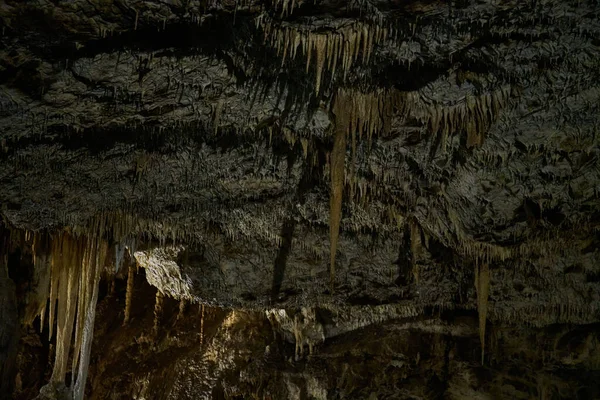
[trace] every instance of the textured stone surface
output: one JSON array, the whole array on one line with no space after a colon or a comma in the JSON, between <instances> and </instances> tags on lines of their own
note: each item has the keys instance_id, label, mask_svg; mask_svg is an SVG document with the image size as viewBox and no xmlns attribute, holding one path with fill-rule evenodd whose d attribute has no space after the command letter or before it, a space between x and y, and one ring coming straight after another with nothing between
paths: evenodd
<instances>
[{"instance_id":1,"label":"textured stone surface","mask_svg":"<svg viewBox=\"0 0 600 400\"><path fill-rule=\"evenodd\" d=\"M168 267L155 268L151 280L161 291L199 303L261 311L318 307L359 320L384 322L391 318L436 318L438 313L475 314L486 308L488 325L523 335L559 324L593 326L600 321L599 199L600 7L596 1L386 1L120 0L26 1L6 0L0 6L0 213L4 227L53 233L64 229L76 235L103 235L114 247L135 244L143 258L154 252L168 252ZM30 278L16 279L21 321L30 323L45 295L32 288L47 278L37 266ZM340 235L336 246L334 292L330 285L331 216L337 219L331 193L342 193ZM489 299L477 301L474 272L485 264L489 271ZM332 387L308 379L302 385L290 378L288 395ZM346 151L342 161L332 151L335 132L345 134ZM360 331L365 325L355 322L324 327L335 332ZM343 181L337 179L333 166L343 164ZM560 391L560 397L573 398L578 391ZM382 309L395 317L379 318Z\"/></svg>"},{"instance_id":2,"label":"textured stone surface","mask_svg":"<svg viewBox=\"0 0 600 400\"><path fill-rule=\"evenodd\" d=\"M137 300L136 315L127 327L107 328L114 323L116 298L107 298L100 305L96 367L92 373L94 390L91 398L102 398L110 388L113 398L208 399L221 398L300 399L424 399L563 398L592 399L600 395L598 338L597 325L575 327L564 325L542 328L494 326L489 335L489 355L484 366L480 364L476 315L448 313L433 317L404 317L392 306L374 308L358 306L314 310L314 320L307 311L300 312L303 333L324 332L326 340L315 343L312 355L305 344L303 356L297 357L294 334L263 312L227 311L206 307L204 314L198 306L187 307L182 319L165 312L158 336L150 337L151 306L143 308L144 300L153 298L150 292L144 297L146 283L136 286ZM271 310L276 313L295 319L291 312ZM173 301L166 309L176 309Z\"/></svg>"}]
</instances>

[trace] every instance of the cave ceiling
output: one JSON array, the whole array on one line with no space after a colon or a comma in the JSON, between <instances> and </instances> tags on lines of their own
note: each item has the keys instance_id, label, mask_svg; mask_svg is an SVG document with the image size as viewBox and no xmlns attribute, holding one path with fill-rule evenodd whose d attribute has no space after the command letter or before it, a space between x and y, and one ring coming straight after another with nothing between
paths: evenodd
<instances>
[{"instance_id":1,"label":"cave ceiling","mask_svg":"<svg viewBox=\"0 0 600 400\"><path fill-rule=\"evenodd\" d=\"M189 280L171 290L194 300L229 306L262 307L275 302L283 307L321 303L354 304L403 304L417 314L426 309L476 308L480 293L489 291L488 319L540 325L557 322L591 323L600 320L599 218L600 42L599 6L596 1L301 1L198 1L4 0L0 6L0 211L6 226L33 232L67 230L75 234L101 234L115 244L136 242L146 263L161 257L177 262Z\"/></svg>"},{"instance_id":2,"label":"cave ceiling","mask_svg":"<svg viewBox=\"0 0 600 400\"><path fill-rule=\"evenodd\" d=\"M63 398L159 398L251 398L381 398L597 398L600 394L600 5L597 0L420 0L29 0L2 0L0 8L0 399L13 387L20 397Z\"/></svg>"}]
</instances>

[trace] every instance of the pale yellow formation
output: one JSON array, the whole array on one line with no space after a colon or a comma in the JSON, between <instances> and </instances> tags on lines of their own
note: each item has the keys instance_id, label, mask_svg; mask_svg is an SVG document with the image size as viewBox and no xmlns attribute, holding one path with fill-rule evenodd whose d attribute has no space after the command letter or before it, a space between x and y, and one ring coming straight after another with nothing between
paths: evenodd
<instances>
[{"instance_id":1,"label":"pale yellow formation","mask_svg":"<svg viewBox=\"0 0 600 400\"><path fill-rule=\"evenodd\" d=\"M295 346L295 360L298 361L304 356L304 349L307 345L309 350L308 355L313 355L315 345L325 342L325 332L322 324L317 320L315 308L300 307L300 310L270 309L266 311L266 315L273 329L274 338L278 332L285 337L289 334L293 335Z\"/></svg>"},{"instance_id":2,"label":"pale yellow formation","mask_svg":"<svg viewBox=\"0 0 600 400\"><path fill-rule=\"evenodd\" d=\"M324 72L330 72L333 78L339 66L345 77L351 68L360 60L364 63L368 63L371 57L374 46L382 43L388 39L389 34L388 29L358 21L352 23L332 31L320 31L306 29L291 25L278 24L268 19L264 15L256 19L258 28L263 27L265 42L276 48L278 54L282 59L282 66L289 59L296 59L300 51L306 59L306 72L310 67L311 63L315 63L316 75L315 93L319 93ZM284 0L284 4L290 4L285 0Z\"/></svg>"},{"instance_id":3,"label":"pale yellow formation","mask_svg":"<svg viewBox=\"0 0 600 400\"><path fill-rule=\"evenodd\" d=\"M480 242L473 239L466 233L460 220L456 212L450 207L447 208L449 222L452 227L456 237L454 241L457 252L466 258L474 260L483 263L490 263L494 261L504 261L515 255L514 248L505 247L490 243Z\"/></svg>"},{"instance_id":4,"label":"pale yellow formation","mask_svg":"<svg viewBox=\"0 0 600 400\"><path fill-rule=\"evenodd\" d=\"M28 296L28 307L25 322L30 325L35 315L39 315L42 332L47 323L50 333L49 342L55 337L55 347L52 373L49 386L64 385L70 358L71 384L72 399L77 400L83 399L89 364L100 278L105 265L109 245L97 232L107 232L106 218L97 218L85 229L60 232L54 234L26 232L21 237L22 245L31 244L34 267L34 278L31 292ZM48 318L46 319L46 303L49 303Z\"/></svg>"},{"instance_id":5,"label":"pale yellow formation","mask_svg":"<svg viewBox=\"0 0 600 400\"><path fill-rule=\"evenodd\" d=\"M50 339L56 331L56 347L54 365L51 379L51 383L64 383L67 371L67 365L72 346L73 350L72 367L73 377L72 381L82 386L81 380L85 381L89 359L90 343L90 335L93 330L94 316L100 278L108 250L108 245L105 241L96 237L76 237L66 233L61 233L52 239L50 250L51 265L50 288L50 307L48 324L50 329ZM36 260L43 258L41 254L35 256ZM38 290L45 291L44 287Z\"/></svg>"},{"instance_id":6,"label":"pale yellow formation","mask_svg":"<svg viewBox=\"0 0 600 400\"><path fill-rule=\"evenodd\" d=\"M56 315L51 316L50 325L54 325L54 317L57 317L56 330L56 353L51 382L64 382L67 370L67 364L70 347L80 282L79 275L84 245L80 241L74 240L69 236L63 235L62 239L56 240L53 247L52 274L52 283L56 286L53 291L58 304Z\"/></svg>"},{"instance_id":7,"label":"pale yellow formation","mask_svg":"<svg viewBox=\"0 0 600 400\"><path fill-rule=\"evenodd\" d=\"M449 136L466 133L468 147L478 146L482 144L485 133L497 119L503 109L508 105L512 90L509 85L497 90L477 96L470 95L453 105L430 104L420 92L402 92L392 89L382 89L370 92L348 89L340 89L335 99L334 109L340 109L339 114L334 112L336 116L336 125L343 124L351 136L352 160L349 173L344 178L352 199L367 204L369 199L381 195L379 186L355 175L355 156L358 139L363 139L363 134L367 139L367 143L371 143L373 135L385 136L390 133L393 118L397 117L400 121L410 118L420 121L433 136L440 135L440 147L444 152ZM503 259L508 257L506 250L497 246L473 243L466 238L461 253L471 253L481 246L484 254L491 254L489 257ZM404 178L391 169L373 170L377 182L387 183L400 181ZM411 204L417 199L407 199Z\"/></svg>"},{"instance_id":8,"label":"pale yellow formation","mask_svg":"<svg viewBox=\"0 0 600 400\"><path fill-rule=\"evenodd\" d=\"M406 113L409 105L406 94L397 90L380 89L372 92L364 93L358 90L346 89L340 89L337 94L334 106L334 110L339 110L339 116L336 112L336 125L341 117L343 119L342 123L346 125L347 133L353 135L357 133L362 140L364 134L370 143L374 134L386 135L390 132L392 117L397 113Z\"/></svg>"}]
</instances>

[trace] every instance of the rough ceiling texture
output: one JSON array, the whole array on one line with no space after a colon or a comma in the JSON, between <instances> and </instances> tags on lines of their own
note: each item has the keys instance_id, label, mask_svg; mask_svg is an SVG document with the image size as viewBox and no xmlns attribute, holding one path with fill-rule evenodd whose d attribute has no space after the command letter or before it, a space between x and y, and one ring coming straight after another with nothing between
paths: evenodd
<instances>
[{"instance_id":1,"label":"rough ceiling texture","mask_svg":"<svg viewBox=\"0 0 600 400\"><path fill-rule=\"evenodd\" d=\"M595 0L467 0L443 1L315 0L145 0L4 0L0 5L0 208L3 228L0 303L0 346L22 355L34 341L49 342L24 328L46 312L46 299L61 304L61 291L48 289L61 265L74 264L60 253L68 247L83 265L79 307L119 303L130 308L134 265L156 293L155 314L161 315L165 300L214 310L212 342L190 348L185 328L173 322L167 330L140 309L137 325L128 328L134 337L148 319L155 343L146 349L137 339L123 359L134 365L142 357L154 367L137 373L146 386L118 380L113 397L98 382L108 372L91 369L86 393L97 398L257 398L593 398L600 395L600 340L597 335L600 311L600 4ZM110 321L124 317L100 311L91 354L116 337L132 340ZM15 384L10 372L36 363L20 359L0 370L0 379L30 398L23 382ZM157 369L168 348L189 349L174 372ZM299 342L322 347L321 358L309 361L297 354ZM175 383L163 392L149 389L162 379ZM28 384L37 391L50 377L42 374ZM268 364L259 364L254 353L260 348ZM262 371L261 377L243 378L245 372ZM254 331L244 344L244 328ZM20 345L13 334L21 324ZM246 345L249 356L235 352ZM172 334L182 340L159 340ZM433 338L425 342L415 331ZM323 376L335 369L336 379Z\"/></svg>"}]
</instances>

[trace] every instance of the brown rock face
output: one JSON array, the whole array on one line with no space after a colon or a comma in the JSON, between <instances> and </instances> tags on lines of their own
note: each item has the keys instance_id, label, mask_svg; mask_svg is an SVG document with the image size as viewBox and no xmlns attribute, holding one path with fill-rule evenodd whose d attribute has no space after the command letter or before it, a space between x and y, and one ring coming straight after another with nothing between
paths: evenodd
<instances>
[{"instance_id":1,"label":"brown rock face","mask_svg":"<svg viewBox=\"0 0 600 400\"><path fill-rule=\"evenodd\" d=\"M27 1L5 0L0 7L0 397L14 398L125 399L243 398L280 399L494 398L591 399L600 397L600 233L600 107L600 6L595 0L559 1L459 0L455 1L303 0L115 0Z\"/></svg>"}]
</instances>

